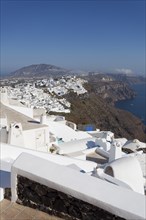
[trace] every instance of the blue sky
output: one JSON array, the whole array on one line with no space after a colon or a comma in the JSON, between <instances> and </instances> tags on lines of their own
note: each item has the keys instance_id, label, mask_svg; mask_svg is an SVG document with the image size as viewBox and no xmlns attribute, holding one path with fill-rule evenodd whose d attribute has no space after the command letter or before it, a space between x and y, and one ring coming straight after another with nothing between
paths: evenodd
<instances>
[{"instance_id":1,"label":"blue sky","mask_svg":"<svg viewBox=\"0 0 146 220\"><path fill-rule=\"evenodd\" d=\"M24 66L40 63L52 64L70 69L92 70L106 72L132 72L141 74L145 72L145 0L109 0L97 1L77 0L55 1L39 0L41 1L27 0L1 0L1 73L7 73Z\"/></svg>"}]
</instances>

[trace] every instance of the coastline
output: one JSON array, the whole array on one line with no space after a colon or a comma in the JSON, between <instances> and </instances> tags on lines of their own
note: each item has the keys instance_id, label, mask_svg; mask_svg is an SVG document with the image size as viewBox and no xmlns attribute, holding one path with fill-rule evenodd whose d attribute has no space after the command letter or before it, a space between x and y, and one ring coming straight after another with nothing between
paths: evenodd
<instances>
[{"instance_id":1,"label":"coastline","mask_svg":"<svg viewBox=\"0 0 146 220\"><path fill-rule=\"evenodd\" d=\"M146 102L145 98L146 94L146 83L137 83L132 85L133 90L135 91L137 95L134 98L130 99L120 100L114 103L115 108L116 108L128 111L140 119L145 126L146 126Z\"/></svg>"}]
</instances>

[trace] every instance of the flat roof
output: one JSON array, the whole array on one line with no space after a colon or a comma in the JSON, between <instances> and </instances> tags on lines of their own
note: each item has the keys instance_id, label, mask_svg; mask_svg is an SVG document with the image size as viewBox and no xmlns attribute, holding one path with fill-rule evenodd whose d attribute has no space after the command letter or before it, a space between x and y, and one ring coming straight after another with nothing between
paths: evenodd
<instances>
[{"instance_id":1,"label":"flat roof","mask_svg":"<svg viewBox=\"0 0 146 220\"><path fill-rule=\"evenodd\" d=\"M49 127L46 125L40 124L40 123L29 117L12 109L11 108L4 105L0 102L0 118L8 117L7 118L8 125L12 124L10 123L16 123L14 122L21 123L23 130L38 129L38 128Z\"/></svg>"}]
</instances>

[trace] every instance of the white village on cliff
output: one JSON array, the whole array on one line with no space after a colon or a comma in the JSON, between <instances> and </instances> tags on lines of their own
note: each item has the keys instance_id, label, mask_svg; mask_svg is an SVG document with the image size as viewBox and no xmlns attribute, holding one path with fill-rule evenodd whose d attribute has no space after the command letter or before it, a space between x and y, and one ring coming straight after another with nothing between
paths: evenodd
<instances>
[{"instance_id":1,"label":"white village on cliff","mask_svg":"<svg viewBox=\"0 0 146 220\"><path fill-rule=\"evenodd\" d=\"M33 84L28 84L27 87L20 85L14 89L9 87L1 87L0 118L0 134L1 140L0 149L1 155L0 159L1 171L0 201L3 201L7 189L11 189L11 203L18 202L22 204L42 210L48 213L52 213L61 217L67 219L66 215L72 219L102 219L102 218L91 218L91 209L94 216L97 213L106 214L107 218L103 217L103 219L124 219L134 220L146 219L146 198L145 194L146 190L146 156L145 152L146 144L136 139L132 140L128 140L123 137L115 139L113 131L102 131L97 128L93 130L88 125L84 131L77 129L77 125L71 121L67 121L64 116L45 114L51 110L58 112L70 112L70 103L66 100L62 98L58 100L44 95L41 89L36 89ZM67 93L68 89L71 89L78 94L82 94L86 92L80 79L69 78L68 80L63 79L58 84L51 79L48 81L36 81L39 86L48 83L49 87L49 91L58 95Z\"/></svg>"}]
</instances>

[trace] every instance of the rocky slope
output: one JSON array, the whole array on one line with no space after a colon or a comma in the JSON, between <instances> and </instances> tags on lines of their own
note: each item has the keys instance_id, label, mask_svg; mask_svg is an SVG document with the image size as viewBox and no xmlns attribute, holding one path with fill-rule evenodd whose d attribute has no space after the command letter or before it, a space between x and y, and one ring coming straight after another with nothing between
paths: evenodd
<instances>
[{"instance_id":1,"label":"rocky slope","mask_svg":"<svg viewBox=\"0 0 146 220\"><path fill-rule=\"evenodd\" d=\"M97 94L99 96L107 101L112 104L117 101L122 100L134 98L136 95L135 91L133 91L133 90L127 82L123 81L118 81L112 78L108 78L108 81L104 76L104 80L100 79L99 80L99 76L93 76L89 78L88 77L88 82L85 86L85 87L90 93L93 92Z\"/></svg>"},{"instance_id":2,"label":"rocky slope","mask_svg":"<svg viewBox=\"0 0 146 220\"><path fill-rule=\"evenodd\" d=\"M109 130L113 132L114 132L116 137L124 137L128 139L138 139L142 141L146 142L146 128L138 118L133 115L129 112L123 110L117 109L104 100L99 96L92 92L83 96L77 96L73 93L67 96L68 99L71 103L71 113L66 115L65 114L66 119L74 122L77 124L95 124L97 128L101 129L102 130Z\"/></svg>"}]
</instances>

